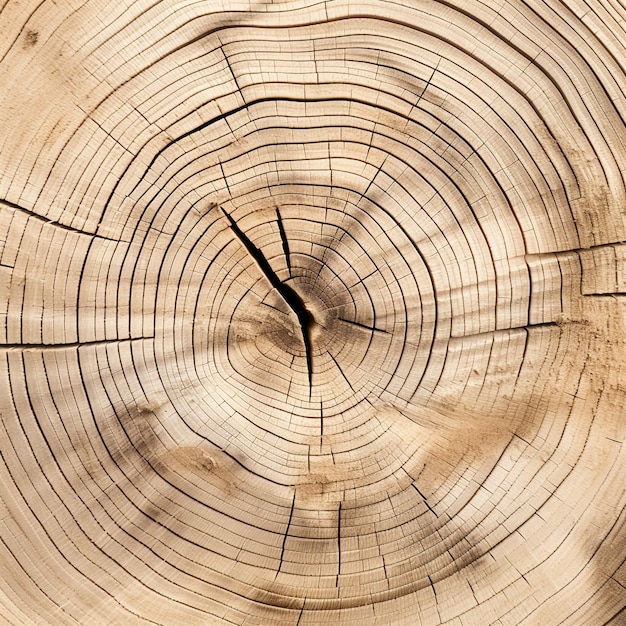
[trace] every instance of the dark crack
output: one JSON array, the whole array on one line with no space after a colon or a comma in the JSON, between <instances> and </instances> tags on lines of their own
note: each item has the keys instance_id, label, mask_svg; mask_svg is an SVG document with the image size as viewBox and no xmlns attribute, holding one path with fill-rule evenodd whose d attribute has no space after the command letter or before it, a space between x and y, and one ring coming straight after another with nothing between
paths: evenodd
<instances>
[{"instance_id":1,"label":"dark crack","mask_svg":"<svg viewBox=\"0 0 626 626\"><path fill-rule=\"evenodd\" d=\"M277 221L282 242L284 255L285 255L287 267L289 272L289 276L292 277L291 270L291 264L289 244L286 235L283 224L282 219L280 212L278 208L276 208Z\"/></svg>"},{"instance_id":2,"label":"dark crack","mask_svg":"<svg viewBox=\"0 0 626 626\"><path fill-rule=\"evenodd\" d=\"M280 295L296 315L300 324L305 352L309 386L309 396L311 395L313 371L312 354L312 331L315 321L313 316L298 293L291 287L280 280L261 251L251 241L239 227L233 218L222 208L222 211L228 220L233 231L237 237L244 245L272 286ZM282 224L279 219L279 227L282 235ZM283 246L285 241L283 238Z\"/></svg>"}]
</instances>

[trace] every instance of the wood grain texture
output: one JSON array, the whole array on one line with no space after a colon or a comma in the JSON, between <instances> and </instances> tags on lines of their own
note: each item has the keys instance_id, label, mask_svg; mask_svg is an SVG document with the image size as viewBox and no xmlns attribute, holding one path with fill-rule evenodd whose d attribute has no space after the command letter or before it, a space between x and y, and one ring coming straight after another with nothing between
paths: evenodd
<instances>
[{"instance_id":1,"label":"wood grain texture","mask_svg":"<svg viewBox=\"0 0 626 626\"><path fill-rule=\"evenodd\" d=\"M7 0L0 5L0 584L0 622L10 624L256 624L263 625L582 626L626 623L626 348L626 6L620 0L461 0L191 1Z\"/></svg>"}]
</instances>

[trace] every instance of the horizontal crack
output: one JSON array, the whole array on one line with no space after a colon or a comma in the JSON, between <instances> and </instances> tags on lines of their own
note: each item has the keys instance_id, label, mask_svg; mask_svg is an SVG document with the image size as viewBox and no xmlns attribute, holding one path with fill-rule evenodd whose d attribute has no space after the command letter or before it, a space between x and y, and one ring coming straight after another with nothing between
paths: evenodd
<instances>
[{"instance_id":1,"label":"horizontal crack","mask_svg":"<svg viewBox=\"0 0 626 626\"><path fill-rule=\"evenodd\" d=\"M86 346L94 346L127 343L137 341L150 340L154 339L154 336L143 337L120 339L102 340L82 342L64 343L42 343L38 344L26 343L22 343L0 344L0 350L13 350L17 349L24 350L54 350L71 349Z\"/></svg>"},{"instance_id":2,"label":"horizontal crack","mask_svg":"<svg viewBox=\"0 0 626 626\"><path fill-rule=\"evenodd\" d=\"M518 326L514 326L507 328L490 330L482 332L472 333L464 335L451 335L449 340L456 340L468 338L487 337L491 337L495 335L499 335L513 331L522 331L534 328L542 328L557 327L562 325L550 320L549 322L543 322Z\"/></svg>"},{"instance_id":3,"label":"horizontal crack","mask_svg":"<svg viewBox=\"0 0 626 626\"><path fill-rule=\"evenodd\" d=\"M390 332L376 327L370 326L351 320L339 317L337 319L342 322L356 326L362 328L366 330L387 334L391 334Z\"/></svg>"},{"instance_id":4,"label":"horizontal crack","mask_svg":"<svg viewBox=\"0 0 626 626\"><path fill-rule=\"evenodd\" d=\"M23 213L26 215L44 223L69 232L84 236L102 239L109 241L120 242L119 240L107 238L92 232L81 230L53 220L32 211L24 207L2 198L0 198L0 204L3 204L12 209Z\"/></svg>"}]
</instances>

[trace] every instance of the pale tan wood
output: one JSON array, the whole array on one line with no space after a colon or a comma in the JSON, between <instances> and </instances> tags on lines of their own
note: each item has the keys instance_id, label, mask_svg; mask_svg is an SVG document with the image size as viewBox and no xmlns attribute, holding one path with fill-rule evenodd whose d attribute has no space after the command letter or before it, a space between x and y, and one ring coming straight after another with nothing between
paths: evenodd
<instances>
[{"instance_id":1,"label":"pale tan wood","mask_svg":"<svg viewBox=\"0 0 626 626\"><path fill-rule=\"evenodd\" d=\"M7 0L0 10L0 622L11 624L346 624L448 626L618 625L626 622L625 452L626 160L626 7L612 0L396 2L387 0L242 2L22 2Z\"/></svg>"}]
</instances>

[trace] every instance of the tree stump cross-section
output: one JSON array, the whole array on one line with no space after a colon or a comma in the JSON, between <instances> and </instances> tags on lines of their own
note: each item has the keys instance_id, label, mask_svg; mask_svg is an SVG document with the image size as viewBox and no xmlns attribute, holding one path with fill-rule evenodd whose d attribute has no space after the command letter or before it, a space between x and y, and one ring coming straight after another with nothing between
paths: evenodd
<instances>
[{"instance_id":1,"label":"tree stump cross-section","mask_svg":"<svg viewBox=\"0 0 626 626\"><path fill-rule=\"evenodd\" d=\"M626 5L616 0L517 1L265 0L258 2L8 0L0 5L0 429L0 620L1 624L127 624L573 626L626 624L626 347Z\"/></svg>"}]
</instances>

